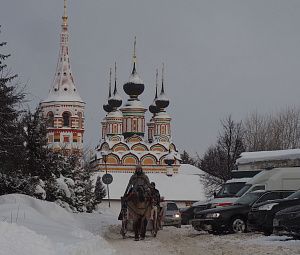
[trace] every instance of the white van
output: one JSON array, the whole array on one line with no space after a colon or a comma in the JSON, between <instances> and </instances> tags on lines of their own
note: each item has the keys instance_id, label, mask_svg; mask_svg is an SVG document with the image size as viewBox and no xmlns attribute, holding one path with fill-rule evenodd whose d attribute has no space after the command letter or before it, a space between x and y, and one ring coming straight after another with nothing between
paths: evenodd
<instances>
[{"instance_id":1,"label":"white van","mask_svg":"<svg viewBox=\"0 0 300 255\"><path fill-rule=\"evenodd\" d=\"M193 206L208 205L203 209L209 208L231 205L240 197L250 192L258 190L290 190L292 191L300 189L300 167L292 167L288 168L275 168L268 170L264 170L260 172L246 182L243 188L238 191L235 196L227 197L215 198L206 202L197 202L193 204Z\"/></svg>"},{"instance_id":2,"label":"white van","mask_svg":"<svg viewBox=\"0 0 300 255\"><path fill-rule=\"evenodd\" d=\"M265 170L261 172L249 180L244 187L237 194L238 197L246 193L257 190L296 190L300 189L300 167L290 167L288 168L274 168L269 170Z\"/></svg>"}]
</instances>

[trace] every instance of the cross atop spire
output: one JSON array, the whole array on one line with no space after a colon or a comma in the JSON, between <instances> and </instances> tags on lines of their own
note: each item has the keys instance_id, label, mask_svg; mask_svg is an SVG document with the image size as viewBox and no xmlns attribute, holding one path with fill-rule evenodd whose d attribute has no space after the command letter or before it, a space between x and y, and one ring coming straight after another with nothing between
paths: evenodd
<instances>
[{"instance_id":1,"label":"cross atop spire","mask_svg":"<svg viewBox=\"0 0 300 255\"><path fill-rule=\"evenodd\" d=\"M161 94L165 93L164 92L164 62L162 65L162 83Z\"/></svg>"},{"instance_id":2,"label":"cross atop spire","mask_svg":"<svg viewBox=\"0 0 300 255\"><path fill-rule=\"evenodd\" d=\"M132 74L135 74L136 72L136 65L137 61L136 50L136 36L134 37L134 41L133 56L133 67Z\"/></svg>"},{"instance_id":3,"label":"cross atop spire","mask_svg":"<svg viewBox=\"0 0 300 255\"><path fill-rule=\"evenodd\" d=\"M61 25L65 28L67 28L68 24L67 22L68 18L67 13L67 0L64 0L64 15L62 17L63 21L63 25Z\"/></svg>"}]
</instances>

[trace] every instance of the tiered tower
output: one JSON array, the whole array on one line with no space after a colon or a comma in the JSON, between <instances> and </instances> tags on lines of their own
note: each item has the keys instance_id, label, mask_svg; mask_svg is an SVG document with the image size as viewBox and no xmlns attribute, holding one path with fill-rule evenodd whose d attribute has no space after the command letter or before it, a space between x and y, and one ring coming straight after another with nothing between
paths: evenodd
<instances>
[{"instance_id":1,"label":"tiered tower","mask_svg":"<svg viewBox=\"0 0 300 255\"><path fill-rule=\"evenodd\" d=\"M156 109L157 107L157 112L153 118L154 126L154 139L158 142L170 142L171 138L171 129L170 125L171 119L169 115L167 114L165 109L169 106L169 99L166 97L164 87L164 66L163 64L162 71L162 83L160 95L158 97L155 101Z\"/></svg>"},{"instance_id":2,"label":"tiered tower","mask_svg":"<svg viewBox=\"0 0 300 255\"><path fill-rule=\"evenodd\" d=\"M154 100L149 109L152 116L148 124L148 138L145 137L145 113L147 110L138 97L143 93L145 86L137 71L136 40L134 41L133 62L133 68L128 82L124 84L123 88L125 92L129 97L124 106L118 109L121 105L122 101L117 92L116 77L116 70L115 73L115 85L113 95L111 92L111 77L109 84L109 94L107 103L103 105L103 109L108 113L102 122L102 138L100 143L97 147L95 156L93 160L95 169L100 171L117 172L134 172L136 164L142 165L144 170L149 173L167 173L167 166L165 162L166 157L174 159L173 172L168 171L168 175L176 174L180 165L180 159L175 146L172 142L170 126L171 119L165 110L169 104L169 100L166 98L164 86L164 67L162 71L162 86L160 94L158 96L158 70L156 73L156 91Z\"/></svg>"},{"instance_id":3,"label":"tiered tower","mask_svg":"<svg viewBox=\"0 0 300 255\"><path fill-rule=\"evenodd\" d=\"M128 82L124 84L123 88L126 94L129 95L129 98L125 105L121 110L123 115L123 134L124 138L135 136L139 136L144 137L145 131L145 113L147 110L142 104L138 96L142 94L144 90L144 84L142 80L139 76L136 69L137 62L136 51L136 38L134 42L133 64L133 68Z\"/></svg>"},{"instance_id":4,"label":"tiered tower","mask_svg":"<svg viewBox=\"0 0 300 255\"><path fill-rule=\"evenodd\" d=\"M85 103L81 98L75 86L73 76L71 69L69 53L69 42L68 21L66 0L64 0L64 14L62 17L62 28L60 36L60 47L58 60L54 80L49 92L48 97L40 103L40 107L45 118L47 118L47 135L49 147L56 151L62 151L66 153L82 153L83 145L84 123L84 111Z\"/></svg>"}]
</instances>

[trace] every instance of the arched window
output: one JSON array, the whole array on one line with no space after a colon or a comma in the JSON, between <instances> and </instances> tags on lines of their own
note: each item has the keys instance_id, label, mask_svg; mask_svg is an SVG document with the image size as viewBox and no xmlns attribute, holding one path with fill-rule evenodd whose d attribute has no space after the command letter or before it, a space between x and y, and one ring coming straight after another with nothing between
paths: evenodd
<instances>
[{"instance_id":1,"label":"arched window","mask_svg":"<svg viewBox=\"0 0 300 255\"><path fill-rule=\"evenodd\" d=\"M51 111L47 113L47 127L54 127L54 115L52 111Z\"/></svg>"},{"instance_id":2,"label":"arched window","mask_svg":"<svg viewBox=\"0 0 300 255\"><path fill-rule=\"evenodd\" d=\"M69 112L65 112L62 114L63 120L63 126L65 127L69 127L70 125L70 118L71 114Z\"/></svg>"}]
</instances>

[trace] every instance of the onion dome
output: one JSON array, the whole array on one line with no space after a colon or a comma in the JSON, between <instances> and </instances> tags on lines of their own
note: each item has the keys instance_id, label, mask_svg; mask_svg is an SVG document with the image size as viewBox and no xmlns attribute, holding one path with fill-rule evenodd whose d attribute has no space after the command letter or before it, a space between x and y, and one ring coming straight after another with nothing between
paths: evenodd
<instances>
[{"instance_id":1,"label":"onion dome","mask_svg":"<svg viewBox=\"0 0 300 255\"><path fill-rule=\"evenodd\" d=\"M159 110L155 103L156 103L156 101L158 97L157 89L158 87L158 70L156 70L156 88L155 97L152 104L149 107L149 111L153 114L155 114L159 112Z\"/></svg>"},{"instance_id":2,"label":"onion dome","mask_svg":"<svg viewBox=\"0 0 300 255\"><path fill-rule=\"evenodd\" d=\"M115 109L121 106L122 104L122 100L117 91L117 87L116 82L117 84L116 80L117 82L116 73L116 62L115 65L115 80L113 96L108 99L108 102L110 106L114 109Z\"/></svg>"},{"instance_id":3,"label":"onion dome","mask_svg":"<svg viewBox=\"0 0 300 255\"><path fill-rule=\"evenodd\" d=\"M161 92L157 99L155 101L156 106L161 110L168 107L169 105L169 99L166 97L164 89L164 66L163 64L162 71L162 83Z\"/></svg>"},{"instance_id":4,"label":"onion dome","mask_svg":"<svg viewBox=\"0 0 300 255\"><path fill-rule=\"evenodd\" d=\"M136 69L136 39L135 37L134 45L133 64L133 69L128 82L123 85L123 88L126 94L130 96L131 99L138 99L138 96L142 94L144 90L144 84L142 80L138 75Z\"/></svg>"},{"instance_id":5,"label":"onion dome","mask_svg":"<svg viewBox=\"0 0 300 255\"><path fill-rule=\"evenodd\" d=\"M173 153L169 151L169 154L165 157L164 162L169 166L173 165L175 162L175 160L174 153Z\"/></svg>"},{"instance_id":6,"label":"onion dome","mask_svg":"<svg viewBox=\"0 0 300 255\"><path fill-rule=\"evenodd\" d=\"M106 104L104 104L103 107L104 111L106 111L108 113L112 111L113 110L111 105L108 103ZM112 74L111 69L110 67L110 71L109 86L109 90L108 101L111 97L111 72Z\"/></svg>"}]
</instances>

